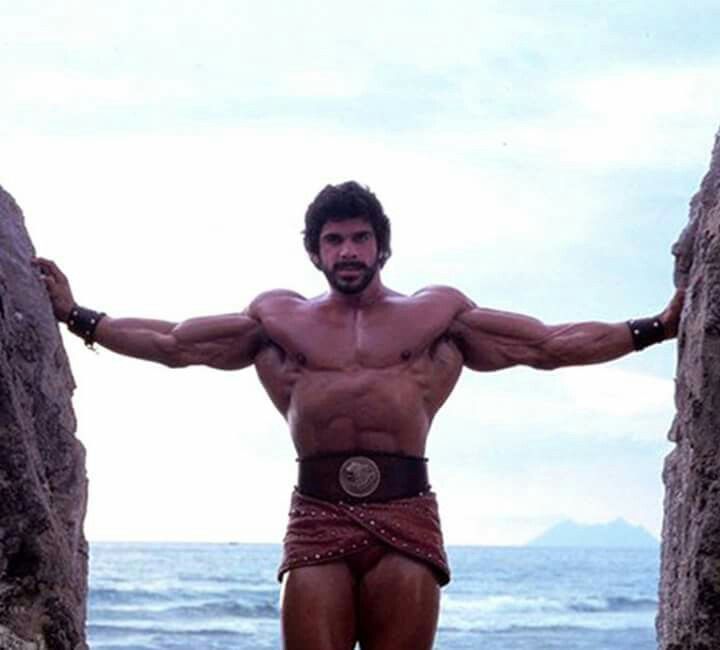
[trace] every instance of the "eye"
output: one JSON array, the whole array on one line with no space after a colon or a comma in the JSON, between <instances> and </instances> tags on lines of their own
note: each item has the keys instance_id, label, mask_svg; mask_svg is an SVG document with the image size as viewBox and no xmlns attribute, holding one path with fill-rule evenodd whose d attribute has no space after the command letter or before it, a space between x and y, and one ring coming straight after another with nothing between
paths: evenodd
<instances>
[{"instance_id":1,"label":"eye","mask_svg":"<svg viewBox=\"0 0 720 650\"><path fill-rule=\"evenodd\" d=\"M335 234L328 234L323 237L323 240L327 243L332 245L336 245L340 243L342 239L339 235Z\"/></svg>"},{"instance_id":2,"label":"eye","mask_svg":"<svg viewBox=\"0 0 720 650\"><path fill-rule=\"evenodd\" d=\"M362 232L364 233L359 233L354 236L353 238L354 242L358 243L362 243L368 241L371 237L371 233L367 232Z\"/></svg>"}]
</instances>

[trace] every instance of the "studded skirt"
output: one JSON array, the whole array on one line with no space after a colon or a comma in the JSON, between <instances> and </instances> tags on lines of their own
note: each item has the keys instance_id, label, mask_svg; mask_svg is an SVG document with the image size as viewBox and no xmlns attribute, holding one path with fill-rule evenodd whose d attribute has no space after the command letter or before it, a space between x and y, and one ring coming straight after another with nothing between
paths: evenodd
<instances>
[{"instance_id":1,"label":"studded skirt","mask_svg":"<svg viewBox=\"0 0 720 650\"><path fill-rule=\"evenodd\" d=\"M370 545L382 544L413 559L427 564L434 572L440 585L444 587L450 580L450 571L443 543L437 500L433 491L412 497L380 502L360 503L330 502L307 496L295 490L291 499L288 527L284 540L283 557L278 573L278 581L290 569L335 561L362 551Z\"/></svg>"}]
</instances>

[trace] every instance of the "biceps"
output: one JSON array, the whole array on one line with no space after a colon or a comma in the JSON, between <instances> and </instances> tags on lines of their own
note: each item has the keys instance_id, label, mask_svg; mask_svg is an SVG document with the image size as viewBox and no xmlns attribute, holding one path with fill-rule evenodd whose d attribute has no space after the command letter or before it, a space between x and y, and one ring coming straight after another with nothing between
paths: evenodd
<instances>
[{"instance_id":1,"label":"biceps","mask_svg":"<svg viewBox=\"0 0 720 650\"><path fill-rule=\"evenodd\" d=\"M555 347L552 343L560 326L547 326L538 320L524 315L485 309L473 309L458 318L455 332L465 359L465 364L471 369L483 371L497 370L518 365L525 365L540 369L552 369L559 365Z\"/></svg>"},{"instance_id":2,"label":"biceps","mask_svg":"<svg viewBox=\"0 0 720 650\"><path fill-rule=\"evenodd\" d=\"M543 346L530 343L504 340L497 337L487 337L483 340L478 340L484 337L475 336L460 345L464 358L464 363L468 368L479 371L493 371L520 365L524 365L539 369L552 369L557 367L558 363L554 358Z\"/></svg>"},{"instance_id":3,"label":"biceps","mask_svg":"<svg viewBox=\"0 0 720 650\"><path fill-rule=\"evenodd\" d=\"M258 326L240 336L226 340L218 341L216 348L208 352L208 358L205 364L210 367L223 370L233 370L245 368L253 364L256 355L262 345L263 340L262 329Z\"/></svg>"},{"instance_id":4,"label":"biceps","mask_svg":"<svg viewBox=\"0 0 720 650\"><path fill-rule=\"evenodd\" d=\"M236 316L233 323L228 317L210 317L206 319L195 319L179 326L176 331L171 333L173 351L172 355L175 367L183 367L191 365L203 365L219 369L230 370L243 368L253 363L254 357L262 342L261 328L259 322L244 316Z\"/></svg>"},{"instance_id":5,"label":"biceps","mask_svg":"<svg viewBox=\"0 0 720 650\"><path fill-rule=\"evenodd\" d=\"M243 368L252 364L259 345L259 340L257 345L252 341L239 340L235 338L228 338L210 342L181 345L176 344L172 357L174 361L172 367L185 367L193 365L200 365L223 370L234 370Z\"/></svg>"}]
</instances>

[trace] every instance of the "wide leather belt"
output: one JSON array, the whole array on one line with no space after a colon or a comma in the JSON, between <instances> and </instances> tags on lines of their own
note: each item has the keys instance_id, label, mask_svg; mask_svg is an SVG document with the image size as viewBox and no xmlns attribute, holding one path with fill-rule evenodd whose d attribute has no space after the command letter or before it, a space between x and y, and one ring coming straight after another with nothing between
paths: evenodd
<instances>
[{"instance_id":1,"label":"wide leather belt","mask_svg":"<svg viewBox=\"0 0 720 650\"><path fill-rule=\"evenodd\" d=\"M327 501L364 502L383 501L414 496L429 491L427 467L427 459L423 458L390 453L362 451L348 453L319 455L298 459L298 483L297 488L300 493Z\"/></svg>"}]
</instances>

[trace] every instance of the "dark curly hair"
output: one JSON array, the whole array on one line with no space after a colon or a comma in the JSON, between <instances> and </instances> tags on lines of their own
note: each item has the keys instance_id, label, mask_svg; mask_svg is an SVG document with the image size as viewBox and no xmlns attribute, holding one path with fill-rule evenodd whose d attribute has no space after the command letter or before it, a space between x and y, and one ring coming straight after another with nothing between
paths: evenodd
<instances>
[{"instance_id":1,"label":"dark curly hair","mask_svg":"<svg viewBox=\"0 0 720 650\"><path fill-rule=\"evenodd\" d=\"M305 215L304 245L307 252L319 256L319 244L320 232L327 221L341 221L356 218L366 219L373 228L378 247L378 261L381 268L391 255L390 240L391 235L390 222L377 198L368 188L354 181L349 181L336 185L327 185L316 197L309 206Z\"/></svg>"}]
</instances>

